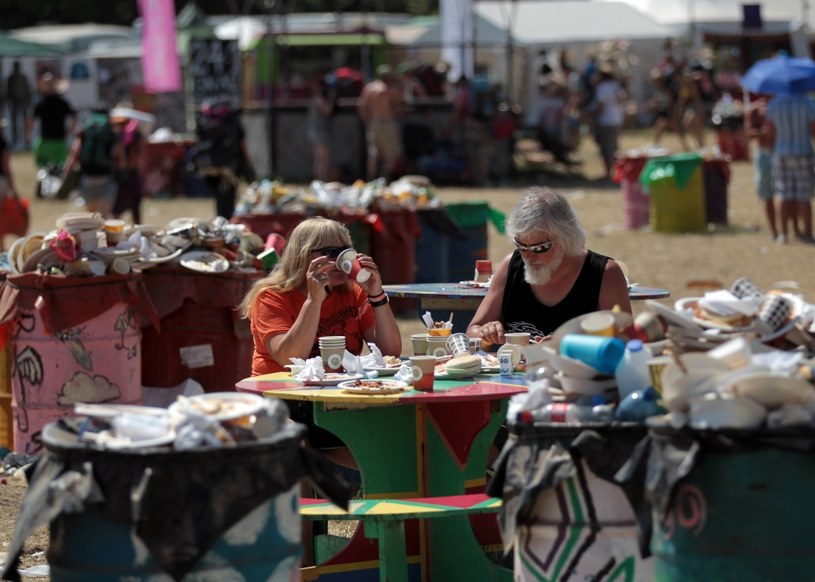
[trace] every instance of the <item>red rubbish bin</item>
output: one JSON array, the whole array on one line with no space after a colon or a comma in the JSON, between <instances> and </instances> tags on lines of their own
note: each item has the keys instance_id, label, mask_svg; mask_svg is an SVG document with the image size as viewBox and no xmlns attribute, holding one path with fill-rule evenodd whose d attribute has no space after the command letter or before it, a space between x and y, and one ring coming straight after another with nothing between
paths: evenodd
<instances>
[{"instance_id":1,"label":"red rubbish bin","mask_svg":"<svg viewBox=\"0 0 815 582\"><path fill-rule=\"evenodd\" d=\"M649 158L645 155L635 157L622 157L617 159L614 168L614 180L620 184L623 197L624 221L627 229L634 230L649 225L650 199L643 191L639 179L641 172Z\"/></svg>"},{"instance_id":2,"label":"red rubbish bin","mask_svg":"<svg viewBox=\"0 0 815 582\"><path fill-rule=\"evenodd\" d=\"M201 384L206 392L233 390L236 382L251 375L253 342L248 321L239 317L237 307L255 280L263 276L263 271L210 273L201 273L174 266L160 266L143 272L145 284L160 318L160 331L151 328L143 330L142 347L142 381L145 386L164 388L176 387L189 377Z\"/></svg>"},{"instance_id":3,"label":"red rubbish bin","mask_svg":"<svg viewBox=\"0 0 815 582\"><path fill-rule=\"evenodd\" d=\"M414 283L416 279L416 255L415 242L421 231L416 211L405 209L378 212L375 219L371 221L370 244L370 255L378 266L383 284L401 284ZM415 300L394 299L390 302L394 313L410 311L415 312Z\"/></svg>"}]
</instances>

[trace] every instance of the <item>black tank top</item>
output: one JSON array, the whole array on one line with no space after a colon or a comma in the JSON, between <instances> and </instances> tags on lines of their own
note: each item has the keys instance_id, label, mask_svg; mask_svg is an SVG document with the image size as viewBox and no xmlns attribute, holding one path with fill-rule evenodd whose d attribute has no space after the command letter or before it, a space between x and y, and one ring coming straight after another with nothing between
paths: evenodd
<instances>
[{"instance_id":1,"label":"black tank top","mask_svg":"<svg viewBox=\"0 0 815 582\"><path fill-rule=\"evenodd\" d=\"M501 318L506 332L528 332L534 335L544 336L552 333L562 324L575 317L598 310L600 291L604 270L609 258L589 250L579 275L572 288L563 300L556 305L550 307L543 304L533 295L531 287L524 279L525 268L520 252L516 250L511 258L508 268L507 283L504 292Z\"/></svg>"}]
</instances>

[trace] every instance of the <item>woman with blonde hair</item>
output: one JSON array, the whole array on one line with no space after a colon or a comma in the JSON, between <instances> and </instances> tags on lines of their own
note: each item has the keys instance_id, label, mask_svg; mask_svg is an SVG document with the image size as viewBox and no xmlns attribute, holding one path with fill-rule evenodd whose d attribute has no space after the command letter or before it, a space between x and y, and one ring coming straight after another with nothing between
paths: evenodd
<instances>
[{"instance_id":1,"label":"woman with blonde hair","mask_svg":"<svg viewBox=\"0 0 815 582\"><path fill-rule=\"evenodd\" d=\"M366 342L374 342L384 355L400 356L401 350L401 335L384 291L379 270L370 256L358 254L361 266L371 272L370 278L364 282L350 281L348 275L336 268L336 259L342 251L352 247L350 233L343 224L321 217L304 220L292 232L280 261L270 275L254 284L240 305L242 316L250 319L254 343L252 374L257 375L280 371L295 357L304 359L319 355L318 337L340 334L346 338L346 350L358 355Z\"/></svg>"}]
</instances>

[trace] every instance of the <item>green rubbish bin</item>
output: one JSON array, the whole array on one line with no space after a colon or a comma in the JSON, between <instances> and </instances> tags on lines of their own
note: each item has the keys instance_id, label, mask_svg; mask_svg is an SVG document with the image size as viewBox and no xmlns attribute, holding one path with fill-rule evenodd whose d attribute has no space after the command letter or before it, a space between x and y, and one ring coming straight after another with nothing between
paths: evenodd
<instances>
[{"instance_id":1,"label":"green rubbish bin","mask_svg":"<svg viewBox=\"0 0 815 582\"><path fill-rule=\"evenodd\" d=\"M476 260L485 260L489 258L487 225L490 220L500 234L504 234L505 217L504 213L490 207L486 201L454 203L446 205L447 212L454 223L460 228L461 234L450 238L448 250L449 255L448 272L451 281L469 280L473 279Z\"/></svg>"},{"instance_id":2,"label":"green rubbish bin","mask_svg":"<svg viewBox=\"0 0 815 582\"><path fill-rule=\"evenodd\" d=\"M702 157L694 152L650 159L639 176L644 189L651 195L651 205L650 224L653 231L671 233L704 231L706 227L706 216Z\"/></svg>"},{"instance_id":3,"label":"green rubbish bin","mask_svg":"<svg viewBox=\"0 0 815 582\"><path fill-rule=\"evenodd\" d=\"M740 433L696 435L689 438L668 429L659 429L658 434L651 430L652 450L649 465L649 481L654 479L654 468L673 464L678 478L672 486L663 488L661 497L655 504L651 549L654 556L655 580L665 582L749 582L815 580L815 539L807 529L814 519L811 489L815 479L815 458L812 454L813 434L811 430Z\"/></svg>"}]
</instances>

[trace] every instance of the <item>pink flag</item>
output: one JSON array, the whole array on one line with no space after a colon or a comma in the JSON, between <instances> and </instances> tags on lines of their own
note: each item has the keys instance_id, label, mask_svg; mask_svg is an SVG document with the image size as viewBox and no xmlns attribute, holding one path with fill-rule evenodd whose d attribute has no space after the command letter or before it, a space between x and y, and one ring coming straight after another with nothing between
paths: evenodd
<instances>
[{"instance_id":1,"label":"pink flag","mask_svg":"<svg viewBox=\"0 0 815 582\"><path fill-rule=\"evenodd\" d=\"M143 21L143 32L142 43L143 47L142 64L145 90L151 93L180 91L182 89L179 58L177 51L174 0L138 0L139 7Z\"/></svg>"}]
</instances>

